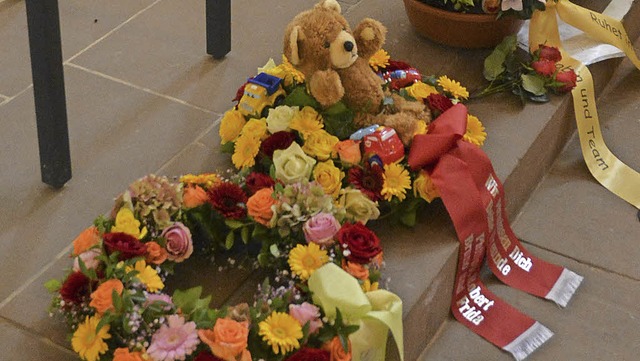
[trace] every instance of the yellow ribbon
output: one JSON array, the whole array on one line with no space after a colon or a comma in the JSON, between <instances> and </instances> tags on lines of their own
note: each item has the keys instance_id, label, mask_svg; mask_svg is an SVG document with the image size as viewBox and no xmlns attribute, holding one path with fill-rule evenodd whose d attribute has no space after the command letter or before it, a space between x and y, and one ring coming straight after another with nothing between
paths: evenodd
<instances>
[{"instance_id":1,"label":"yellow ribbon","mask_svg":"<svg viewBox=\"0 0 640 361\"><path fill-rule=\"evenodd\" d=\"M312 274L308 282L309 289L313 294L313 300L315 304L320 306L328 318L333 320L336 316L336 308L340 309L341 314L346 323L360 325L359 330L350 335L353 361L384 361L385 357L388 332L390 330L394 338L402 361L403 354L402 301L398 296L385 290L378 290L364 293L356 279L333 263L327 263Z\"/></svg>"},{"instance_id":2,"label":"yellow ribbon","mask_svg":"<svg viewBox=\"0 0 640 361\"><path fill-rule=\"evenodd\" d=\"M640 61L635 52L632 44L621 22L608 16L580 7L566 0L558 0L557 2L549 1L545 11L536 11L531 19L529 35L529 46L533 51L541 44L558 47L563 55L562 65L572 67L578 76L577 86L572 92L575 114L580 142L584 159L592 175L606 188L634 206L640 209L640 174L621 161L609 150L604 141L597 112L592 75L586 66L566 53L562 48L558 29L557 16L567 23L583 31L595 39L614 46L623 51L636 67L640 70Z\"/></svg>"}]
</instances>

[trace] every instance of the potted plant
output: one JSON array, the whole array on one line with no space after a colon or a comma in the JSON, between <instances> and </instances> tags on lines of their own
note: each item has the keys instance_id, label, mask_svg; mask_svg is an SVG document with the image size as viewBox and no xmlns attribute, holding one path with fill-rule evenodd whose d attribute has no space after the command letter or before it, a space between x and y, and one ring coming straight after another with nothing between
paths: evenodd
<instances>
[{"instance_id":1,"label":"potted plant","mask_svg":"<svg viewBox=\"0 0 640 361\"><path fill-rule=\"evenodd\" d=\"M522 25L524 19L529 19L535 10L545 10L545 0L404 0L405 7L409 20L419 34L435 42L446 45L465 48L490 48L496 46L505 36L516 33Z\"/></svg>"}]
</instances>

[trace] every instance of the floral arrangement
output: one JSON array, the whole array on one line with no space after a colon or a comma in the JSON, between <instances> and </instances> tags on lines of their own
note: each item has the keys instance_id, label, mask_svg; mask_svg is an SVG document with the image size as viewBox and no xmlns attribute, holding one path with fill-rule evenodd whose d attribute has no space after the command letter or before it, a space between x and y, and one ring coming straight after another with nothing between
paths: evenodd
<instances>
[{"instance_id":1,"label":"floral arrangement","mask_svg":"<svg viewBox=\"0 0 640 361\"><path fill-rule=\"evenodd\" d=\"M516 16L522 19L530 19L534 11L545 9L546 0L418 0L431 6L450 11L479 14L496 14L499 16L507 15Z\"/></svg>"},{"instance_id":2,"label":"floral arrangement","mask_svg":"<svg viewBox=\"0 0 640 361\"><path fill-rule=\"evenodd\" d=\"M206 361L289 360L349 360L363 339L356 336L368 324L357 320L353 311L369 307L366 295L376 294L390 302L377 312L390 312L401 319L398 297L382 289L383 252L381 242L366 223L386 216L412 226L419 206L439 196L425 172L411 172L404 161L404 146L371 152L362 138L384 130L393 140L393 129L374 127L357 130L357 114L341 103L323 110L306 91L303 76L284 59L280 66L271 61L258 71L281 79L284 96L280 105L255 114L242 114L242 95L237 97L239 104L222 117L219 136L237 171L224 174L187 174L178 179L149 175L134 182L116 200L110 215L99 217L73 241L73 266L62 280L51 280L45 285L52 293L51 313L67 320L72 348L82 360L155 361L187 360ZM215 309L199 287L169 293L164 285L177 263L186 262L197 252L225 252L253 260L253 265L267 270L268 278L258 287L253 302ZM470 95L459 83L446 77L422 77L401 86L391 81L384 87L406 98L422 100L436 116ZM369 65L384 78L386 72L410 68L407 64L391 61L383 50L372 58ZM481 145L487 135L479 120L470 115L466 140ZM333 300L330 293L349 294L349 300ZM367 347L381 347L384 355L385 341ZM428 132L426 119L418 133ZM386 339L387 327L377 333Z\"/></svg>"},{"instance_id":3,"label":"floral arrangement","mask_svg":"<svg viewBox=\"0 0 640 361\"><path fill-rule=\"evenodd\" d=\"M531 53L517 51L517 40L515 36L507 36L484 61L484 76L491 84L473 96L482 96L504 91L509 91L519 96L523 102L527 100L538 102L549 102L549 93L568 93L576 86L577 76L574 70L567 67L563 67L560 63L562 56L558 48L540 44L538 48Z\"/></svg>"}]
</instances>

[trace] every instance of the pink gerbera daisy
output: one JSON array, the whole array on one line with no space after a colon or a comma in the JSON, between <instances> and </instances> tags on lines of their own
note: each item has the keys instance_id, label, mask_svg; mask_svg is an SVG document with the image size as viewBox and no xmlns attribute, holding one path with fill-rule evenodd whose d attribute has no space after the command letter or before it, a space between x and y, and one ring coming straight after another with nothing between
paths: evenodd
<instances>
[{"instance_id":1,"label":"pink gerbera daisy","mask_svg":"<svg viewBox=\"0 0 640 361\"><path fill-rule=\"evenodd\" d=\"M168 361L183 360L189 355L195 351L200 341L197 334L196 325L193 321L187 323L183 317L176 315L169 315L167 324L162 325L153 336L151 343L147 351L148 355L155 361Z\"/></svg>"}]
</instances>

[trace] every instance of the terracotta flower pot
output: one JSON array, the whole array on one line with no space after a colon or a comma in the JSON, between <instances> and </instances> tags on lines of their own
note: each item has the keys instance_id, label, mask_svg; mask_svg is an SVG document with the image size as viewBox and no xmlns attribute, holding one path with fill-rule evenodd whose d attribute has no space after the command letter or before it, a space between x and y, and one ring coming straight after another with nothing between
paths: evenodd
<instances>
[{"instance_id":1,"label":"terracotta flower pot","mask_svg":"<svg viewBox=\"0 0 640 361\"><path fill-rule=\"evenodd\" d=\"M470 14L453 12L440 9L427 5L417 0L404 0L405 10L412 25L419 34L435 42L450 46L464 48L491 48L500 43L505 36L516 33L524 21L509 15L496 21L496 15L490 14Z\"/></svg>"}]
</instances>

